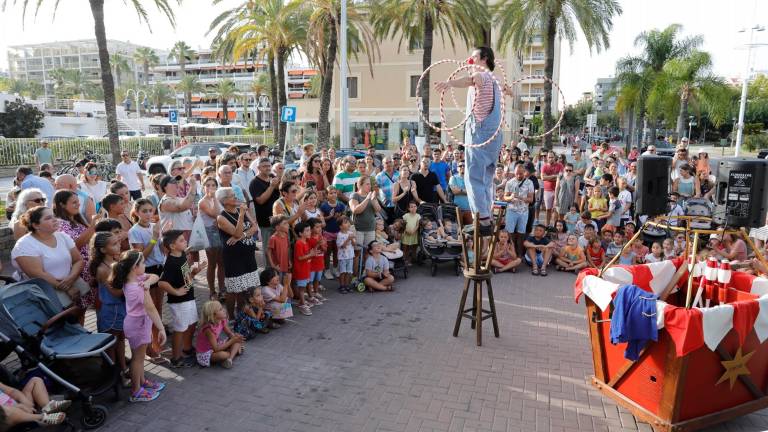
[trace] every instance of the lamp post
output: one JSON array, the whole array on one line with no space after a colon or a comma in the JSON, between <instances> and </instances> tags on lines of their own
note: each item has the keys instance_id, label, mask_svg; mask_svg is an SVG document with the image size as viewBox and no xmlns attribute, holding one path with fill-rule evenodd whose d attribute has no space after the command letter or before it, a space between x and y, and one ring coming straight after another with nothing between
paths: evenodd
<instances>
[{"instance_id":1,"label":"lamp post","mask_svg":"<svg viewBox=\"0 0 768 432\"><path fill-rule=\"evenodd\" d=\"M753 46L762 44L753 44L754 31L760 32L765 30L765 27L760 25L754 25L750 30L750 38L749 43L747 46L747 59L745 71L743 78L741 95L738 122L738 128L735 147L735 156L738 157L740 153L740 148L743 140L744 118L746 105L748 82L751 72L751 54ZM746 32L746 29L743 29L738 32Z\"/></svg>"},{"instance_id":2,"label":"lamp post","mask_svg":"<svg viewBox=\"0 0 768 432\"><path fill-rule=\"evenodd\" d=\"M132 94L136 104L136 115L137 121L140 117L140 105L139 100L142 93L144 97L142 103L142 104L146 110L147 104L147 94L144 90L136 89L128 89L126 93L126 98L124 102L128 111L130 108L130 98Z\"/></svg>"},{"instance_id":3,"label":"lamp post","mask_svg":"<svg viewBox=\"0 0 768 432\"><path fill-rule=\"evenodd\" d=\"M262 144L266 144L266 133L264 117L263 111L271 110L271 104L268 96L264 95L258 95L256 103L256 108L259 113L259 125L263 133L263 140Z\"/></svg>"},{"instance_id":4,"label":"lamp post","mask_svg":"<svg viewBox=\"0 0 768 432\"><path fill-rule=\"evenodd\" d=\"M692 126L696 125L695 118L696 117L692 115L690 116L689 117L689 128L687 137L689 140L690 141L691 140Z\"/></svg>"}]
</instances>

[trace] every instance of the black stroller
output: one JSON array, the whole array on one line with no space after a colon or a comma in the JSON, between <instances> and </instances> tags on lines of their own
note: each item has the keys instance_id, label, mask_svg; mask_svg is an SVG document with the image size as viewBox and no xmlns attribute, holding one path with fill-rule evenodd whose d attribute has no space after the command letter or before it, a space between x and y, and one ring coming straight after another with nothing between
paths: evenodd
<instances>
[{"instance_id":1,"label":"black stroller","mask_svg":"<svg viewBox=\"0 0 768 432\"><path fill-rule=\"evenodd\" d=\"M460 241L448 241L441 239L434 240L430 237L430 233L423 228L419 237L420 241L420 252L421 258L429 258L431 265L431 275L435 276L437 272L437 266L441 263L452 262L457 276L461 274L461 258L462 250ZM457 227L456 214L456 206L452 204L437 205L423 202L418 206L417 213L421 214L422 222L429 221L434 225L434 229L442 225L443 219L448 219ZM456 236L458 239L458 232Z\"/></svg>"},{"instance_id":2,"label":"black stroller","mask_svg":"<svg viewBox=\"0 0 768 432\"><path fill-rule=\"evenodd\" d=\"M15 351L22 366L14 375L21 377L37 374L42 376L50 390L67 393L70 398L80 402L82 409L81 423L85 429L96 429L106 422L108 410L103 406L94 404L93 398L113 389L118 399L120 387L119 369L105 352L117 342L113 335L104 333L91 333L78 324L67 319L78 308L72 307L64 310L52 286L42 279L32 279L0 287L0 359L4 359Z\"/></svg>"}]
</instances>

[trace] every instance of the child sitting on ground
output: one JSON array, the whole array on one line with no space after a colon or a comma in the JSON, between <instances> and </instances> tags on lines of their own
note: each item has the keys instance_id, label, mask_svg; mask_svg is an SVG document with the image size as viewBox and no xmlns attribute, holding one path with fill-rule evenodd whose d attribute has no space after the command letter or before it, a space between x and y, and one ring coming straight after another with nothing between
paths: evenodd
<instances>
[{"instance_id":1,"label":"child sitting on ground","mask_svg":"<svg viewBox=\"0 0 768 432\"><path fill-rule=\"evenodd\" d=\"M273 268L266 268L260 275L260 283L262 286L262 293L267 309L271 315L273 323L282 324L286 318L290 318L293 316L292 307L289 299L288 290L283 287L280 283L280 279L279 272ZM277 328L274 324L272 328Z\"/></svg>"},{"instance_id":2,"label":"child sitting on ground","mask_svg":"<svg viewBox=\"0 0 768 432\"><path fill-rule=\"evenodd\" d=\"M675 251L674 243L673 239L669 238L664 239L662 244L663 254L665 260L676 258L678 255L676 249Z\"/></svg>"},{"instance_id":3,"label":"child sitting on ground","mask_svg":"<svg viewBox=\"0 0 768 432\"><path fill-rule=\"evenodd\" d=\"M635 253L636 261L637 264L642 264L646 262L645 258L649 253L649 248L643 244L643 243L639 238L631 243L633 252ZM627 234L625 229L625 237L630 238Z\"/></svg>"},{"instance_id":4,"label":"child sitting on ground","mask_svg":"<svg viewBox=\"0 0 768 432\"><path fill-rule=\"evenodd\" d=\"M606 248L606 259L610 261L612 258L621 253L621 251L624 245L624 239L622 231L617 231L613 233L612 240Z\"/></svg>"},{"instance_id":5,"label":"child sitting on ground","mask_svg":"<svg viewBox=\"0 0 768 432\"><path fill-rule=\"evenodd\" d=\"M197 336L196 345L196 358L199 365L203 367L208 367L218 363L225 368L232 368L234 358L243 352L244 339L242 335L233 332L228 326L226 309L218 301L210 300L203 305L200 331ZM225 340L220 339L222 332L229 337Z\"/></svg>"},{"instance_id":6,"label":"child sitting on ground","mask_svg":"<svg viewBox=\"0 0 768 432\"><path fill-rule=\"evenodd\" d=\"M623 265L633 265L637 264L637 257L634 251L633 245L627 245L627 247L623 249L620 256L618 260L618 264Z\"/></svg>"},{"instance_id":7,"label":"child sitting on ground","mask_svg":"<svg viewBox=\"0 0 768 432\"><path fill-rule=\"evenodd\" d=\"M566 224L567 231L571 233L576 233L577 231L576 226L580 219L580 216L577 210L576 205L571 205L568 213L564 216L564 220Z\"/></svg>"},{"instance_id":8,"label":"child sitting on ground","mask_svg":"<svg viewBox=\"0 0 768 432\"><path fill-rule=\"evenodd\" d=\"M348 294L352 289L350 285L352 280L354 255L354 251L356 239L354 233L350 230L351 224L349 219L345 216L340 218L339 225L340 229L336 238L337 253L339 264L339 287L338 289L341 294Z\"/></svg>"},{"instance_id":9,"label":"child sitting on ground","mask_svg":"<svg viewBox=\"0 0 768 432\"><path fill-rule=\"evenodd\" d=\"M522 261L517 255L513 244L509 242L510 234L505 230L500 230L498 240L491 263L494 273L499 273L509 271L513 273L517 273L517 266L519 266Z\"/></svg>"},{"instance_id":10,"label":"child sitting on ground","mask_svg":"<svg viewBox=\"0 0 768 432\"><path fill-rule=\"evenodd\" d=\"M368 256L365 262L365 273L364 284L372 291L394 291L394 278L389 270L389 261L385 256L381 254L382 250L382 245L375 240L368 244Z\"/></svg>"},{"instance_id":11,"label":"child sitting on ground","mask_svg":"<svg viewBox=\"0 0 768 432\"><path fill-rule=\"evenodd\" d=\"M597 233L597 225L592 219L591 213L588 211L583 211L580 216L580 220L576 224L576 235L583 235L585 230L586 226L593 226Z\"/></svg>"},{"instance_id":12,"label":"child sitting on ground","mask_svg":"<svg viewBox=\"0 0 768 432\"><path fill-rule=\"evenodd\" d=\"M270 328L277 328L280 324L273 323L271 319L271 312L265 310L265 301L260 287L250 287L247 291L247 303L243 304L236 313L234 328L235 332L243 336L246 340L250 340L258 333L267 334Z\"/></svg>"},{"instance_id":13,"label":"child sitting on ground","mask_svg":"<svg viewBox=\"0 0 768 432\"><path fill-rule=\"evenodd\" d=\"M583 234L578 239L578 244L582 249L586 249L590 245L591 240L599 238L597 236L596 230L594 225L585 225Z\"/></svg>"},{"instance_id":14,"label":"child sitting on ground","mask_svg":"<svg viewBox=\"0 0 768 432\"><path fill-rule=\"evenodd\" d=\"M589 264L589 266L597 269L601 268L605 260L605 251L602 247L601 242L598 238L593 238L595 239L591 240L585 255Z\"/></svg>"},{"instance_id":15,"label":"child sitting on ground","mask_svg":"<svg viewBox=\"0 0 768 432\"><path fill-rule=\"evenodd\" d=\"M21 390L0 383L0 407L3 411L0 416L0 427L4 430L8 430L13 426L28 422L33 422L43 426L57 425L63 423L66 417L65 411L71 406L71 400L51 400L44 382L40 377L32 377Z\"/></svg>"},{"instance_id":16,"label":"child sitting on ground","mask_svg":"<svg viewBox=\"0 0 768 432\"><path fill-rule=\"evenodd\" d=\"M665 258L663 252L662 245L658 242L653 242L651 248L651 252L645 256L645 263L655 263L663 261Z\"/></svg>"},{"instance_id":17,"label":"child sitting on ground","mask_svg":"<svg viewBox=\"0 0 768 432\"><path fill-rule=\"evenodd\" d=\"M572 271L576 274L581 269L588 265L583 249L578 244L578 240L574 234L568 234L566 246L562 248L560 255L556 258L556 262L560 271Z\"/></svg>"}]
</instances>

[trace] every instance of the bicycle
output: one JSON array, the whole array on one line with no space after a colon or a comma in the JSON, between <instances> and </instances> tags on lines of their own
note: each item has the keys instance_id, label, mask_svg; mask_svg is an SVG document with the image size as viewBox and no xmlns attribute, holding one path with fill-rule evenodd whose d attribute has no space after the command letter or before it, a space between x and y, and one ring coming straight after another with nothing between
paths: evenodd
<instances>
[{"instance_id":1,"label":"bicycle","mask_svg":"<svg viewBox=\"0 0 768 432\"><path fill-rule=\"evenodd\" d=\"M105 181L111 181L115 175L115 166L110 162L106 160L103 156L96 154L90 150L85 150L83 153L84 157L81 159L74 159L68 160L56 159L57 163L60 167L57 171L55 175L70 174L76 177L80 176L81 168L91 162L97 165L93 168L97 173L97 175Z\"/></svg>"}]
</instances>

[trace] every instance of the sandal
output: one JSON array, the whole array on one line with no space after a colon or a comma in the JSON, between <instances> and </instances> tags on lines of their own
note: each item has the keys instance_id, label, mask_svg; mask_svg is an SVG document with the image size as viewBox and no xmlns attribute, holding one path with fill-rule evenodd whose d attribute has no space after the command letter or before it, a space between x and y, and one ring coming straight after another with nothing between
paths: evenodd
<instances>
[{"instance_id":1,"label":"sandal","mask_svg":"<svg viewBox=\"0 0 768 432\"><path fill-rule=\"evenodd\" d=\"M540 276L545 277L547 276L547 273L546 268L542 268L540 271Z\"/></svg>"},{"instance_id":2,"label":"sandal","mask_svg":"<svg viewBox=\"0 0 768 432\"><path fill-rule=\"evenodd\" d=\"M72 400L50 400L41 410L42 413L47 414L62 412L66 411L72 404Z\"/></svg>"},{"instance_id":3,"label":"sandal","mask_svg":"<svg viewBox=\"0 0 768 432\"><path fill-rule=\"evenodd\" d=\"M510 270L511 272L512 273L517 273L517 269L518 268L514 267Z\"/></svg>"},{"instance_id":4,"label":"sandal","mask_svg":"<svg viewBox=\"0 0 768 432\"><path fill-rule=\"evenodd\" d=\"M531 271L531 274L535 276L538 276L539 274L539 269L535 267L533 267Z\"/></svg>"},{"instance_id":5,"label":"sandal","mask_svg":"<svg viewBox=\"0 0 768 432\"><path fill-rule=\"evenodd\" d=\"M66 418L66 414L58 412L60 413L43 413L41 419L37 421L41 425L45 426L58 425L64 422Z\"/></svg>"}]
</instances>

